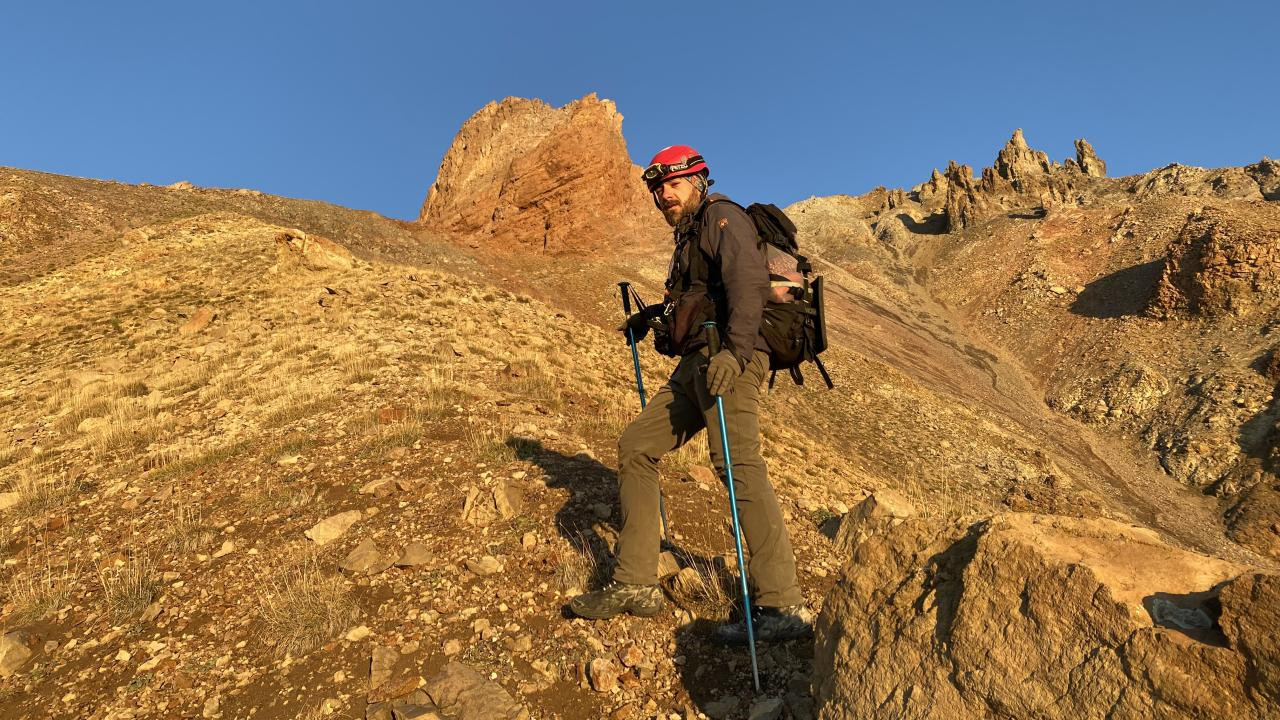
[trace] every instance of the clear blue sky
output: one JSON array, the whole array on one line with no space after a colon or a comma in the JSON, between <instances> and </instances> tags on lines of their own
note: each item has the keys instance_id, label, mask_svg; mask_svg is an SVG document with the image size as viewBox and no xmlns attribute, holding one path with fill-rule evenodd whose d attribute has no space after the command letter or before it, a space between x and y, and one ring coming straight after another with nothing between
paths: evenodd
<instances>
[{"instance_id":1,"label":"clear blue sky","mask_svg":"<svg viewBox=\"0 0 1280 720\"><path fill-rule=\"evenodd\" d=\"M7 2L0 10L0 165L124 181L256 188L270 193L323 200L403 218L413 218L460 123L488 101L508 96L538 97L558 106L592 91L618 102L632 158L641 165L663 144L692 144L708 158L719 188L743 201L770 200L783 204L815 194L862 193L876 185L911 186L951 159L986 166L1015 127L1023 127L1030 143L1059 160L1071 154L1073 138L1088 137L1115 175L1140 172L1172 162L1208 166L1239 165L1280 154L1280 67L1276 58L1280 2L905 2L901 3L555 2L50 2Z\"/></svg>"}]
</instances>

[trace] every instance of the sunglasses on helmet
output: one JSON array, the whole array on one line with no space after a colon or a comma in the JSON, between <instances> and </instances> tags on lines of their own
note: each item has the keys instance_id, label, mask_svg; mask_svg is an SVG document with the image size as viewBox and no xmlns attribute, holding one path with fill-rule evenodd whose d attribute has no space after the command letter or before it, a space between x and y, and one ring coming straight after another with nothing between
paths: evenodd
<instances>
[{"instance_id":1,"label":"sunglasses on helmet","mask_svg":"<svg viewBox=\"0 0 1280 720\"><path fill-rule=\"evenodd\" d=\"M646 168L642 176L643 180L650 182L657 180L673 173L683 171L694 165L704 162L703 157L699 155L692 155L677 163L668 164L660 163L655 163Z\"/></svg>"}]
</instances>

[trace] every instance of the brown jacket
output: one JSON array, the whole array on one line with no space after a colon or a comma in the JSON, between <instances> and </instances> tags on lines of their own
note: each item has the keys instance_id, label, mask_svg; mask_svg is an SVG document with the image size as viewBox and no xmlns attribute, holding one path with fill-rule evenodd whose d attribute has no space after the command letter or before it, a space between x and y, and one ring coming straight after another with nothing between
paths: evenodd
<instances>
[{"instance_id":1,"label":"brown jacket","mask_svg":"<svg viewBox=\"0 0 1280 720\"><path fill-rule=\"evenodd\" d=\"M695 352L707 344L701 321L714 316L724 348L731 349L743 369L750 362L753 350L768 351L768 346L760 331L761 320L770 289L769 273L759 245L755 226L744 210L722 194L711 194L687 221L679 224L675 231L675 246L666 286L674 307L669 322L674 322L673 338L684 338L677 348L680 354Z\"/></svg>"}]
</instances>

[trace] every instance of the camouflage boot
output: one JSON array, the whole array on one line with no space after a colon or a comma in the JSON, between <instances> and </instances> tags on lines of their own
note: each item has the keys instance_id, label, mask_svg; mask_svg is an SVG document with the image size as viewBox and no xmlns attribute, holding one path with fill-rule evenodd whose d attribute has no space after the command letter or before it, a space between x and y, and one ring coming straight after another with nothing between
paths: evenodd
<instances>
[{"instance_id":1,"label":"camouflage boot","mask_svg":"<svg viewBox=\"0 0 1280 720\"><path fill-rule=\"evenodd\" d=\"M809 637L813 634L813 615L803 604L780 608L752 606L752 613L754 638L758 642L780 642ZM713 634L714 640L727 645L747 645L748 636L745 622L740 617L718 627Z\"/></svg>"},{"instance_id":2,"label":"camouflage boot","mask_svg":"<svg viewBox=\"0 0 1280 720\"><path fill-rule=\"evenodd\" d=\"M657 585L640 585L612 581L602 589L577 596L570 601L569 608L577 616L590 619L607 619L626 612L642 617L651 617L663 609L665 602L662 592Z\"/></svg>"}]
</instances>

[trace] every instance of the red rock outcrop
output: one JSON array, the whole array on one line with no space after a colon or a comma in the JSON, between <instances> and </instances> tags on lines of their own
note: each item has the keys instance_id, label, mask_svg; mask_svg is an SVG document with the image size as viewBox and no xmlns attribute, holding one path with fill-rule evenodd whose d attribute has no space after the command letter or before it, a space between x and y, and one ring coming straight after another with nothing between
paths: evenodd
<instances>
[{"instance_id":1,"label":"red rock outcrop","mask_svg":"<svg viewBox=\"0 0 1280 720\"><path fill-rule=\"evenodd\" d=\"M1280 299L1280 209L1267 202L1250 203L1246 209L1209 207L1191 216L1168 248L1163 273L1148 311L1155 317L1166 317L1181 311L1212 317L1226 315L1243 316L1265 307L1273 307Z\"/></svg>"},{"instance_id":2,"label":"red rock outcrop","mask_svg":"<svg viewBox=\"0 0 1280 720\"><path fill-rule=\"evenodd\" d=\"M639 169L631 163L621 131L622 117L610 100L600 100L593 94L556 109L539 100L512 98L486 105L464 124L443 160L435 183L431 187L418 220L428 229L467 236L494 247L539 249L551 252L594 248L607 241L617 229L661 225L639 178Z\"/></svg>"},{"instance_id":3,"label":"red rock outcrop","mask_svg":"<svg viewBox=\"0 0 1280 720\"><path fill-rule=\"evenodd\" d=\"M840 528L850 558L826 601L818 623L813 688L819 719L1020 717L1053 718L1132 718L1275 717L1280 711L1279 645L1273 629L1280 620L1280 576L1166 545L1155 533L1107 520L1023 514L1002 514L978 522L930 520L851 512L845 521L863 528Z\"/></svg>"}]
</instances>

